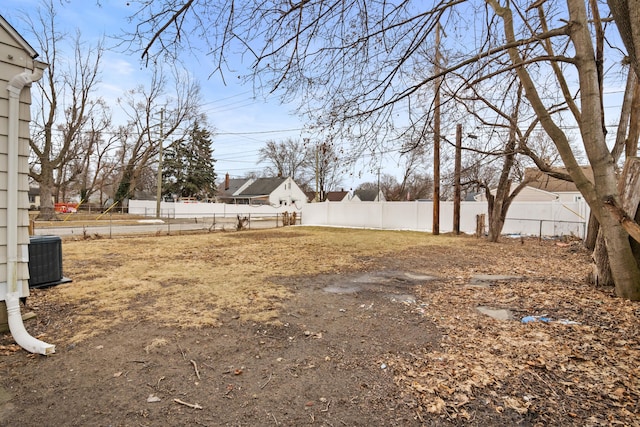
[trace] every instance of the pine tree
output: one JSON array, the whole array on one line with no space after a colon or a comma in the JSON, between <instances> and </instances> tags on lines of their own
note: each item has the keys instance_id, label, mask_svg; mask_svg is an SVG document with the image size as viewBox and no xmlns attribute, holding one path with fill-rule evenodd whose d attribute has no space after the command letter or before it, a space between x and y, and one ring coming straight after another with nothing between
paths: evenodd
<instances>
[{"instance_id":1,"label":"pine tree","mask_svg":"<svg viewBox=\"0 0 640 427\"><path fill-rule=\"evenodd\" d=\"M210 132L205 128L201 128L199 123L195 122L186 139L174 142L167 148L163 166L163 195L175 195L179 197L191 197L201 200L212 197L215 193L215 182L216 176Z\"/></svg>"}]
</instances>

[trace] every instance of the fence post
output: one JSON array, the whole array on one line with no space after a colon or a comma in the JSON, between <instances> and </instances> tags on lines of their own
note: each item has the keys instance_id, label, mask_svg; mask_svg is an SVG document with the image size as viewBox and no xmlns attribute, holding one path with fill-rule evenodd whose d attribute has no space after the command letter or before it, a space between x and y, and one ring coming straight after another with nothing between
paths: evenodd
<instances>
[{"instance_id":1,"label":"fence post","mask_svg":"<svg viewBox=\"0 0 640 427\"><path fill-rule=\"evenodd\" d=\"M540 220L539 223L539 241L543 240L542 239L542 225L544 220Z\"/></svg>"}]
</instances>

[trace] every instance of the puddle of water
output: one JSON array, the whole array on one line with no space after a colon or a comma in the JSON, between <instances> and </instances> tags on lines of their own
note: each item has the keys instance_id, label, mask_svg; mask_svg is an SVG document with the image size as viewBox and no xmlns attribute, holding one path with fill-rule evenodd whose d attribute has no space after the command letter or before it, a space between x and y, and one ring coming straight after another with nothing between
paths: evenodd
<instances>
[{"instance_id":1,"label":"puddle of water","mask_svg":"<svg viewBox=\"0 0 640 427\"><path fill-rule=\"evenodd\" d=\"M405 272L404 275L410 279L415 280L434 280L437 278L434 276L428 275L424 275L416 274Z\"/></svg>"},{"instance_id":2,"label":"puddle of water","mask_svg":"<svg viewBox=\"0 0 640 427\"><path fill-rule=\"evenodd\" d=\"M349 285L332 285L334 286L330 286L323 288L323 291L328 293L341 294L348 294L355 293L361 290L361 288L357 286Z\"/></svg>"},{"instance_id":3,"label":"puddle of water","mask_svg":"<svg viewBox=\"0 0 640 427\"><path fill-rule=\"evenodd\" d=\"M353 279L352 281L355 283L384 283L390 281L390 278L386 277L382 275L368 274L364 274Z\"/></svg>"}]
</instances>

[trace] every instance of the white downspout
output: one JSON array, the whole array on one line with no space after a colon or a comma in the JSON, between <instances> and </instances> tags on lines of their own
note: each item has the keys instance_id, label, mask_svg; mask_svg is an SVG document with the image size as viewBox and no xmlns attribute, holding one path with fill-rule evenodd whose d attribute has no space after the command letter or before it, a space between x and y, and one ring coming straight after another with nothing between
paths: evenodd
<instances>
[{"instance_id":1,"label":"white downspout","mask_svg":"<svg viewBox=\"0 0 640 427\"><path fill-rule=\"evenodd\" d=\"M7 87L9 94L8 134L7 183L7 286L6 303L9 328L16 343L29 352L47 355L55 353L55 346L39 340L30 335L25 329L20 311L19 300L20 296L17 273L18 261L18 215L19 149L19 121L20 95L24 87L41 78L44 72L42 68L36 67L33 72L27 70L13 77Z\"/></svg>"}]
</instances>

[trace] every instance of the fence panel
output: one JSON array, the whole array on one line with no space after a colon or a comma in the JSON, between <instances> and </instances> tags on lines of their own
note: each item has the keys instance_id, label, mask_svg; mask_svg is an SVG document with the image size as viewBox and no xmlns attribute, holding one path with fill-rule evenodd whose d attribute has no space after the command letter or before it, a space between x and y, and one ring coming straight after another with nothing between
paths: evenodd
<instances>
[{"instance_id":1,"label":"fence panel","mask_svg":"<svg viewBox=\"0 0 640 427\"><path fill-rule=\"evenodd\" d=\"M303 205L303 225L309 225L423 231L431 232L433 220L433 202L344 202L338 203L324 202ZM510 207L502 234L515 234L541 236L573 235L584 239L588 207L584 202L514 202ZM476 215L485 214L488 219L486 202L461 202L460 232L471 234L476 233ZM440 232L445 233L453 231L453 202L440 202Z\"/></svg>"}]
</instances>

